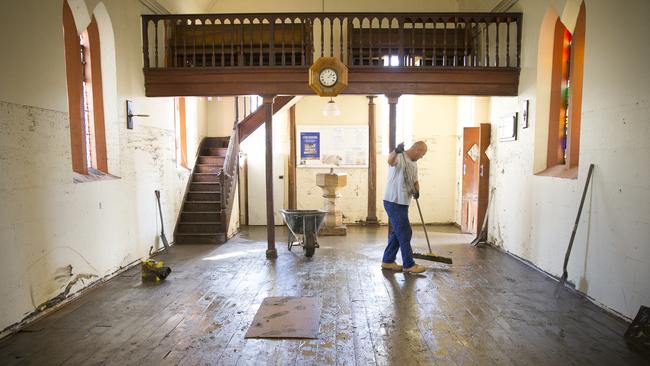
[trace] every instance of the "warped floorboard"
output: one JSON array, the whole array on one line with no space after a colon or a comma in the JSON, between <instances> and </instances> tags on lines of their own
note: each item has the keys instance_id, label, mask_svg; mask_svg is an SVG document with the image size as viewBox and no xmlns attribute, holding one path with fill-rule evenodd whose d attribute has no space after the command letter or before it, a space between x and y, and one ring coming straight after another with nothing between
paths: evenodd
<instances>
[{"instance_id":1,"label":"warped floorboard","mask_svg":"<svg viewBox=\"0 0 650 366\"><path fill-rule=\"evenodd\" d=\"M225 245L172 246L170 253L160 256L174 269L168 280L158 285L142 285L138 268L131 269L59 310L0 342L0 364L92 365L165 364L200 365L386 365L591 365L646 364L650 361L627 349L621 336L628 325L573 293L564 291L557 303L553 297L556 282L493 248L474 248L466 244L472 238L451 227L430 227L434 250L454 258L454 266L421 262L429 268L422 276L383 271L379 267L386 236L386 228L350 227L346 237L323 237L313 259L304 258L299 248L289 252L284 241L286 230L278 229L278 260L265 260L265 228L247 228ZM244 335L262 300L268 296L317 296L323 302L319 340L244 339ZM415 226L415 250L426 251L422 229Z\"/></svg>"}]
</instances>

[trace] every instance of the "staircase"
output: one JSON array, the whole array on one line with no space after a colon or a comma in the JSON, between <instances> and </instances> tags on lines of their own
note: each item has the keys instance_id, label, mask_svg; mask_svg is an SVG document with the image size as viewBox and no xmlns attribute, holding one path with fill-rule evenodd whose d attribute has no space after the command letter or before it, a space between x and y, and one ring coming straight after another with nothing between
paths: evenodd
<instances>
[{"instance_id":1,"label":"staircase","mask_svg":"<svg viewBox=\"0 0 650 366\"><path fill-rule=\"evenodd\" d=\"M191 178L188 183L181 211L178 217L174 233L174 244L219 244L228 241L229 226L233 205L235 199L234 195L238 180L238 173L239 143L247 137L264 123L266 116L265 109L258 105L255 110L251 110L252 103L248 103L248 111L244 98L243 119L239 120L240 100L236 98L235 105L237 122L234 127L232 135L228 137L207 137L201 142L196 162ZM293 100L294 96L277 96L273 104L273 114Z\"/></svg>"},{"instance_id":2,"label":"staircase","mask_svg":"<svg viewBox=\"0 0 650 366\"><path fill-rule=\"evenodd\" d=\"M185 196L174 234L174 244L217 244L226 242L227 224L224 219L228 216L224 209L223 173L222 169L229 150L228 148L230 137L210 137L204 139L200 145L199 152Z\"/></svg>"}]
</instances>

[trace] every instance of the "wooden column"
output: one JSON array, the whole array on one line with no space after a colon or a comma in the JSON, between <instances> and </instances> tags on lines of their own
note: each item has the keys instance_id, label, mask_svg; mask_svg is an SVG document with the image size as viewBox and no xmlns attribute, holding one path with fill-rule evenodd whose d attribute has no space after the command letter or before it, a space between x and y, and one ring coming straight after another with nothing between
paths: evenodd
<instances>
[{"instance_id":1,"label":"wooden column","mask_svg":"<svg viewBox=\"0 0 650 366\"><path fill-rule=\"evenodd\" d=\"M393 151L396 146L396 122L397 106L398 100L400 96L399 94L392 94L390 95L386 95L388 99L389 107L389 151Z\"/></svg>"},{"instance_id":2,"label":"wooden column","mask_svg":"<svg viewBox=\"0 0 650 366\"><path fill-rule=\"evenodd\" d=\"M265 95L263 98L263 102L266 116L265 120L266 144L266 199L267 223L267 240L268 244L266 254L266 259L273 259L277 258L277 251L275 247L274 207L273 202L273 154L272 143L273 139L272 132L272 124L274 96Z\"/></svg>"},{"instance_id":3,"label":"wooden column","mask_svg":"<svg viewBox=\"0 0 650 366\"><path fill-rule=\"evenodd\" d=\"M368 170L368 209L366 221L366 225L377 225L378 221L376 215L376 139L375 116L375 105L373 100L376 96L367 96L368 100L368 127L369 137L368 141L369 145Z\"/></svg>"},{"instance_id":4,"label":"wooden column","mask_svg":"<svg viewBox=\"0 0 650 366\"><path fill-rule=\"evenodd\" d=\"M288 206L289 209L297 209L297 199L296 176L296 129L295 108L295 104L289 108L289 140L290 145L288 167Z\"/></svg>"}]
</instances>

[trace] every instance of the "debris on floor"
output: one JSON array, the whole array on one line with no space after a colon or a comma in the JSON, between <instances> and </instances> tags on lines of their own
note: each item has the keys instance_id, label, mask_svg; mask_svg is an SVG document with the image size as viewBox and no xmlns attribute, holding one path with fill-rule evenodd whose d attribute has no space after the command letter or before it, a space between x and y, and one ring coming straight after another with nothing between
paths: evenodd
<instances>
[{"instance_id":1,"label":"debris on floor","mask_svg":"<svg viewBox=\"0 0 650 366\"><path fill-rule=\"evenodd\" d=\"M313 297L267 297L263 301L254 318L244 338L318 338L321 313L321 305L317 298Z\"/></svg>"},{"instance_id":2,"label":"debris on floor","mask_svg":"<svg viewBox=\"0 0 650 366\"><path fill-rule=\"evenodd\" d=\"M164 262L150 259L141 263L141 274L143 282L159 282L167 278L167 277L171 272L171 268L167 266L164 266Z\"/></svg>"}]
</instances>

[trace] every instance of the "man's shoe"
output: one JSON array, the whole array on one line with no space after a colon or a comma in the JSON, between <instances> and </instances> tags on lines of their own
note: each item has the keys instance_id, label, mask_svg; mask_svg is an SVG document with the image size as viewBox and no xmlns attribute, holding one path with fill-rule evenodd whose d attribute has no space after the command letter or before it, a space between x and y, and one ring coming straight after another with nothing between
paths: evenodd
<instances>
[{"instance_id":1,"label":"man's shoe","mask_svg":"<svg viewBox=\"0 0 650 366\"><path fill-rule=\"evenodd\" d=\"M382 261L381 268L383 269L397 271L402 271L403 267L402 266L395 263L383 263Z\"/></svg>"},{"instance_id":2,"label":"man's shoe","mask_svg":"<svg viewBox=\"0 0 650 366\"><path fill-rule=\"evenodd\" d=\"M409 273L420 273L425 272L426 268L423 266L416 264L415 265L409 268L404 268L403 271Z\"/></svg>"}]
</instances>

